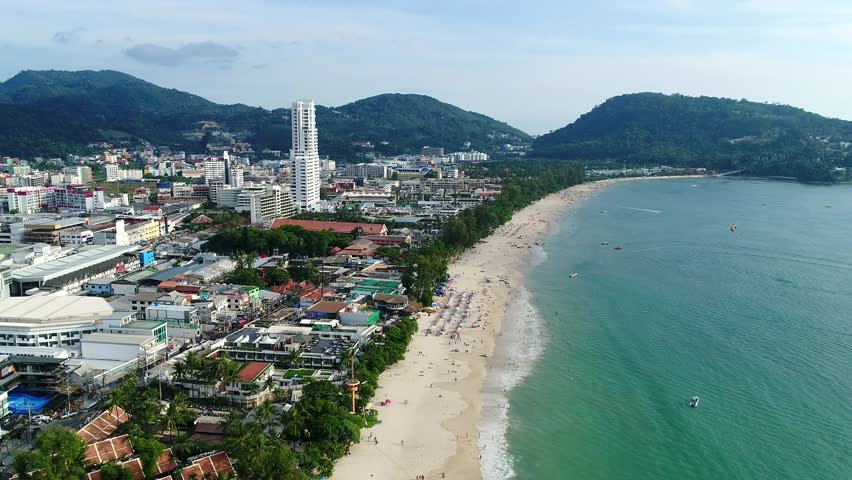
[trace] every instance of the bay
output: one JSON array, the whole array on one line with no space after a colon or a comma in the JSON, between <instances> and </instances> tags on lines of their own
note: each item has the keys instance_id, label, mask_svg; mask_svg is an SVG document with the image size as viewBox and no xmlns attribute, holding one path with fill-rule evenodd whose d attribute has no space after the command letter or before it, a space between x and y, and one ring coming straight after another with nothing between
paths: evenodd
<instances>
[{"instance_id":1,"label":"bay","mask_svg":"<svg viewBox=\"0 0 852 480\"><path fill-rule=\"evenodd\" d=\"M509 393L507 448L514 478L639 479L701 479L852 478L852 228L852 188L750 180L682 179L628 182L609 187L568 212L544 246L545 260L531 270L525 283L546 338L533 368ZM688 399L695 394L702 398L699 409L688 408Z\"/></svg>"}]
</instances>

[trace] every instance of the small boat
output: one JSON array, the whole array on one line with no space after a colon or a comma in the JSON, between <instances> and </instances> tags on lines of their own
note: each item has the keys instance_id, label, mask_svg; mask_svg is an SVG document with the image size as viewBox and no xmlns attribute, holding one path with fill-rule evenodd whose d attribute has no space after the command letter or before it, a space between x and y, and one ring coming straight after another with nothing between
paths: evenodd
<instances>
[{"instance_id":1,"label":"small boat","mask_svg":"<svg viewBox=\"0 0 852 480\"><path fill-rule=\"evenodd\" d=\"M617 246L613 249L618 250L623 250L623 246Z\"/></svg>"},{"instance_id":2,"label":"small boat","mask_svg":"<svg viewBox=\"0 0 852 480\"><path fill-rule=\"evenodd\" d=\"M604 214L608 213L607 210L601 210L600 213L603 214Z\"/></svg>"},{"instance_id":3,"label":"small boat","mask_svg":"<svg viewBox=\"0 0 852 480\"><path fill-rule=\"evenodd\" d=\"M573 278L572 279L577 277L578 275L578 273L574 272L576 273L571 273L569 276L569 278Z\"/></svg>"},{"instance_id":4,"label":"small boat","mask_svg":"<svg viewBox=\"0 0 852 480\"><path fill-rule=\"evenodd\" d=\"M606 242L601 242L601 245L605 246L609 245L609 243L605 241Z\"/></svg>"},{"instance_id":5,"label":"small boat","mask_svg":"<svg viewBox=\"0 0 852 480\"><path fill-rule=\"evenodd\" d=\"M694 396L690 399L689 406L693 408L697 408L700 400L698 396Z\"/></svg>"}]
</instances>

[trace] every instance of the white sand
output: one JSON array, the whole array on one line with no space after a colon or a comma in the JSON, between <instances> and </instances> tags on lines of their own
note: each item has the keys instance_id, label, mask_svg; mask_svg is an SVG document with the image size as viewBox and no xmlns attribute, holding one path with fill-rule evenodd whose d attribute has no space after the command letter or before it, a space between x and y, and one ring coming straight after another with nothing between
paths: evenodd
<instances>
[{"instance_id":1,"label":"white sand","mask_svg":"<svg viewBox=\"0 0 852 480\"><path fill-rule=\"evenodd\" d=\"M551 223L577 202L611 184L634 179L616 179L582 184L551 195L514 214L512 220L451 264L449 273L455 280L452 285L455 292L475 293L471 306L471 316L461 334L461 341L453 345L448 336L424 335L436 314L422 314L419 320L420 330L413 339L405 360L389 368L380 378L375 402L382 423L363 432L362 442L352 447L352 454L340 460L335 469L334 480L378 479L399 480L415 479L420 474L428 478L481 479L478 425L482 408L481 392L486 375L488 359L480 355L493 356L496 337L501 330L507 308L512 301L513 288L522 283L523 267L529 260L529 248L543 240L551 230ZM392 400L389 406L377 406L384 399ZM478 329L470 327L478 318L482 321Z\"/></svg>"}]
</instances>

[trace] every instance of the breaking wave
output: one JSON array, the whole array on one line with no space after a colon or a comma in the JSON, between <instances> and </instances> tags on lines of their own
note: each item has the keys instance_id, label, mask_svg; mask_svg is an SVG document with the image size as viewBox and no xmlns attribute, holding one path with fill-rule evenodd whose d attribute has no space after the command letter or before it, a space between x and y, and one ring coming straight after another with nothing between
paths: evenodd
<instances>
[{"instance_id":1,"label":"breaking wave","mask_svg":"<svg viewBox=\"0 0 852 480\"><path fill-rule=\"evenodd\" d=\"M483 391L483 410L479 428L479 444L481 455L480 463L484 480L506 480L514 477L513 460L508 450L506 435L509 424L509 412L511 408L509 397L511 390L521 383L532 371L544 347L546 336L539 333L544 329L544 322L534 305L531 293L522 287L517 290L516 298L509 307L503 326L503 334L497 340L494 357L489 362L489 371ZM533 250L532 265L539 264L548 257L542 248L538 247Z\"/></svg>"}]
</instances>

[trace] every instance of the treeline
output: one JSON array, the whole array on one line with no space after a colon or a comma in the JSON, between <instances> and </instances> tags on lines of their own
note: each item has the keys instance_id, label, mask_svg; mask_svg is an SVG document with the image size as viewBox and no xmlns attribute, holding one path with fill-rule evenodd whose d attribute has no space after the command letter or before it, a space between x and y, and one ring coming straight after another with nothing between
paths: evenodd
<instances>
[{"instance_id":1,"label":"treeline","mask_svg":"<svg viewBox=\"0 0 852 480\"><path fill-rule=\"evenodd\" d=\"M440 239L404 253L403 261L409 268L403 278L404 283L410 294L426 305L431 304L437 284L447 279L447 268L449 260L489 235L497 228L510 220L514 212L550 194L583 182L584 169L565 162L549 160L488 162L489 175L499 175L502 179L502 190L495 200L464 211L446 222Z\"/></svg>"},{"instance_id":2,"label":"treeline","mask_svg":"<svg viewBox=\"0 0 852 480\"><path fill-rule=\"evenodd\" d=\"M313 232L298 226L286 225L279 228L271 230L248 226L225 228L209 239L203 246L203 250L225 255L229 255L239 252L253 253L259 255L271 255L277 250L278 254L289 254L293 256L307 256L312 257L328 255L329 251L335 247L343 248L354 239L354 234L339 234L329 231Z\"/></svg>"}]
</instances>

